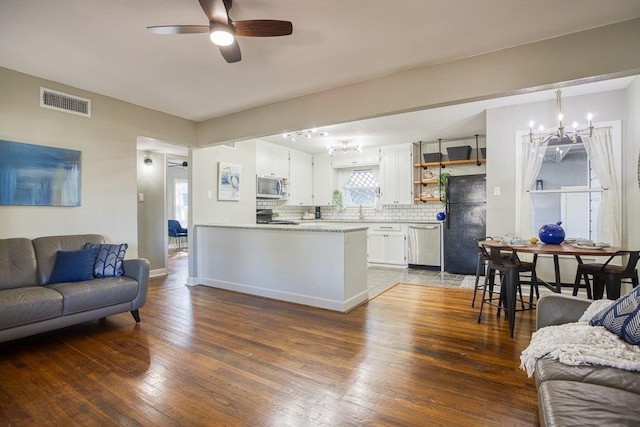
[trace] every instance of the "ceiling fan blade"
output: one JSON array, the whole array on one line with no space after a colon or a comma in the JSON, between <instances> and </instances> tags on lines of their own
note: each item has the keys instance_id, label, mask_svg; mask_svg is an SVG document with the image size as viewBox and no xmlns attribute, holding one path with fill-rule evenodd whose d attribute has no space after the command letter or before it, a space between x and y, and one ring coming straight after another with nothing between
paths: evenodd
<instances>
[{"instance_id":1,"label":"ceiling fan blade","mask_svg":"<svg viewBox=\"0 0 640 427\"><path fill-rule=\"evenodd\" d=\"M210 27L207 25L169 25L167 26L152 26L146 27L150 32L156 34L186 34L203 33L207 33L210 31Z\"/></svg>"},{"instance_id":2,"label":"ceiling fan blade","mask_svg":"<svg viewBox=\"0 0 640 427\"><path fill-rule=\"evenodd\" d=\"M217 22L227 25L228 23L228 14L227 9L223 0L199 0L200 5L210 21Z\"/></svg>"},{"instance_id":3,"label":"ceiling fan blade","mask_svg":"<svg viewBox=\"0 0 640 427\"><path fill-rule=\"evenodd\" d=\"M235 29L236 36L259 37L270 37L291 35L293 31L292 23L288 21L274 20L247 20L243 21L233 21L232 23Z\"/></svg>"},{"instance_id":4,"label":"ceiling fan blade","mask_svg":"<svg viewBox=\"0 0 640 427\"><path fill-rule=\"evenodd\" d=\"M219 49L226 62L231 63L239 62L241 59L241 52L236 39L232 44L228 46L219 46Z\"/></svg>"}]
</instances>

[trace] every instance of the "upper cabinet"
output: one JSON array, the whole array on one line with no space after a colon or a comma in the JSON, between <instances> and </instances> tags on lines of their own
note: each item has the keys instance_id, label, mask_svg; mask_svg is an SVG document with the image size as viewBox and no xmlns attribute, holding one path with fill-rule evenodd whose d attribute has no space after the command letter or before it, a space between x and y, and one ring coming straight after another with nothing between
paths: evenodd
<instances>
[{"instance_id":1,"label":"upper cabinet","mask_svg":"<svg viewBox=\"0 0 640 427\"><path fill-rule=\"evenodd\" d=\"M313 155L313 206L329 206L333 205L333 191L337 189L337 182L336 171L332 168L331 157L328 153L323 153L319 154Z\"/></svg>"},{"instance_id":2,"label":"upper cabinet","mask_svg":"<svg viewBox=\"0 0 640 427\"><path fill-rule=\"evenodd\" d=\"M289 194L287 204L293 206L313 206L313 173L312 156L307 153L292 149L289 151Z\"/></svg>"},{"instance_id":3,"label":"upper cabinet","mask_svg":"<svg viewBox=\"0 0 640 427\"><path fill-rule=\"evenodd\" d=\"M361 152L355 151L349 151L345 152L338 150L334 152L331 156L332 168L345 168L377 165L380 163L379 152L379 148L363 148Z\"/></svg>"},{"instance_id":4,"label":"upper cabinet","mask_svg":"<svg viewBox=\"0 0 640 427\"><path fill-rule=\"evenodd\" d=\"M289 148L287 147L263 141L258 141L256 144L256 171L257 175L262 175L286 178L289 178Z\"/></svg>"},{"instance_id":5,"label":"upper cabinet","mask_svg":"<svg viewBox=\"0 0 640 427\"><path fill-rule=\"evenodd\" d=\"M391 205L404 205L413 203L413 145L410 143L380 147L380 196L382 204Z\"/></svg>"}]
</instances>

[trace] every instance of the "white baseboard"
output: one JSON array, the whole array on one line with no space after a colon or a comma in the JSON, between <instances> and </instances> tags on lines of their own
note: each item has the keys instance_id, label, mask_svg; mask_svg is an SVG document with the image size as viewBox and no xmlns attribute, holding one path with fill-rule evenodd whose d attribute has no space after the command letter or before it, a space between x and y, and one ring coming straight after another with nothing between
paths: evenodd
<instances>
[{"instance_id":1,"label":"white baseboard","mask_svg":"<svg viewBox=\"0 0 640 427\"><path fill-rule=\"evenodd\" d=\"M368 289L344 301L334 300L307 295L294 293L272 289L258 287L245 284L231 282L212 279L201 279L193 285L189 283L191 278L186 283L191 286L198 284L223 289L289 302L341 312L346 312L368 300Z\"/></svg>"},{"instance_id":2,"label":"white baseboard","mask_svg":"<svg viewBox=\"0 0 640 427\"><path fill-rule=\"evenodd\" d=\"M164 276L168 274L168 272L167 268L160 268L162 269L158 269L150 270L149 276L151 277L155 277Z\"/></svg>"}]
</instances>

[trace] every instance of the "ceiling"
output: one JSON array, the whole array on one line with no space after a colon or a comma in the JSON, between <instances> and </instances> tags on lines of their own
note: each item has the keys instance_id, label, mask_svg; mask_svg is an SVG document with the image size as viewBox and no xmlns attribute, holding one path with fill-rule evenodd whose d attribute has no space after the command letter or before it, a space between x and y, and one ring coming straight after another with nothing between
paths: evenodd
<instances>
[{"instance_id":1,"label":"ceiling","mask_svg":"<svg viewBox=\"0 0 640 427\"><path fill-rule=\"evenodd\" d=\"M207 24L207 20L197 0L0 0L0 66L112 97L195 121L199 121L420 66L445 62L634 18L640 16L640 2L636 0L609 0L604 8L601 0L483 0L430 1L420 0L321 0L235 0L230 14L233 20L270 18L293 21L293 36L270 38L239 38L243 60L234 64L227 64L205 34L175 35L153 35L146 30L146 26L173 24Z\"/></svg>"},{"instance_id":2,"label":"ceiling","mask_svg":"<svg viewBox=\"0 0 640 427\"><path fill-rule=\"evenodd\" d=\"M363 147L422 141L430 142L437 141L440 137L444 140L465 137L474 138L475 134L484 135L486 131L485 110L494 108L556 99L555 89L547 90L450 106L333 125L320 128L308 138L300 137L294 141L290 138L284 138L282 134L275 135L260 139L311 153L326 152L329 146L338 147L345 141L350 145L359 145ZM564 87L562 93L563 105L568 105L567 99L576 96L622 89L626 88L636 76L632 76ZM526 129L527 123L523 123L523 129ZM327 136L319 135L326 132Z\"/></svg>"}]
</instances>

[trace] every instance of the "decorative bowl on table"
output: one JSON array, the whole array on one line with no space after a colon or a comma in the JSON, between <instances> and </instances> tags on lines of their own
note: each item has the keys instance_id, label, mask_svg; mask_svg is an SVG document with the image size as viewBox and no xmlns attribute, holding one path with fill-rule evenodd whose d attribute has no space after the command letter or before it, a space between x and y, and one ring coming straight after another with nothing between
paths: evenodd
<instances>
[{"instance_id":1,"label":"decorative bowl on table","mask_svg":"<svg viewBox=\"0 0 640 427\"><path fill-rule=\"evenodd\" d=\"M565 237L565 231L561 226L562 222L560 221L555 224L547 224L542 226L539 230L538 234L541 241L546 244L550 244L559 245L564 241Z\"/></svg>"}]
</instances>

